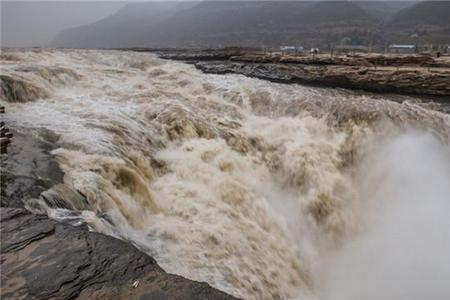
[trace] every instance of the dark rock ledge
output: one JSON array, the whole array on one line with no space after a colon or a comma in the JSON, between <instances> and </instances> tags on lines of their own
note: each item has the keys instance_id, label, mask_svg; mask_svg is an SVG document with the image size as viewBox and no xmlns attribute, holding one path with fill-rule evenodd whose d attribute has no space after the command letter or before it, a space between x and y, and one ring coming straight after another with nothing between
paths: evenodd
<instances>
[{"instance_id":1,"label":"dark rock ledge","mask_svg":"<svg viewBox=\"0 0 450 300\"><path fill-rule=\"evenodd\" d=\"M207 283L195 282L176 275L168 274L160 268L154 259L141 252L126 242L104 235L88 231L86 227L76 227L54 221L43 215L35 215L22 208L1 208L1 263L2 277L1 286L3 299L134 299L144 300L151 299L237 299L211 287Z\"/></svg>"}]
</instances>

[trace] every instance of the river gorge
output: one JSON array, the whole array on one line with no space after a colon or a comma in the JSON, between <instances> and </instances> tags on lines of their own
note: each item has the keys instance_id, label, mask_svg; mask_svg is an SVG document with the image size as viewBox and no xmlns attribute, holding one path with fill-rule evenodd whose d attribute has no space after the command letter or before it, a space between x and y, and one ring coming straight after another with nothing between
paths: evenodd
<instances>
[{"instance_id":1,"label":"river gorge","mask_svg":"<svg viewBox=\"0 0 450 300\"><path fill-rule=\"evenodd\" d=\"M104 50L48 50L5 50L1 56L2 104L6 106L5 122L19 133L24 132L49 144L51 157L62 173L62 182L34 197L23 199L26 208L35 213L44 213L58 221L88 225L90 230L122 239L154 258L165 271L198 281L203 281L228 294L246 299L448 299L450 292L447 280L450 276L450 198L450 117L444 104L413 97L271 82L236 74L204 74L193 65L159 58L153 53ZM16 159L13 153L5 160Z\"/></svg>"}]
</instances>

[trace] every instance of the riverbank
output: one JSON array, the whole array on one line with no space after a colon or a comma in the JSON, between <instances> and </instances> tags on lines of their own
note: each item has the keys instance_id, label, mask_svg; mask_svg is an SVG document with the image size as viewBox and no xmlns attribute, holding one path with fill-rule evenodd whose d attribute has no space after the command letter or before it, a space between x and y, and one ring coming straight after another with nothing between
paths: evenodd
<instances>
[{"instance_id":1,"label":"riverbank","mask_svg":"<svg viewBox=\"0 0 450 300\"><path fill-rule=\"evenodd\" d=\"M318 55L301 55L261 52L231 48L232 49L193 51L195 50L168 50L158 51L159 57L167 59L180 60L192 63L199 69L206 73L221 74L233 73L281 83L296 83L315 86L361 90L378 93L394 93L398 94L436 97L446 101L450 101L450 57L435 58L430 55L389 55L373 54L339 55L324 54Z\"/></svg>"}]
</instances>

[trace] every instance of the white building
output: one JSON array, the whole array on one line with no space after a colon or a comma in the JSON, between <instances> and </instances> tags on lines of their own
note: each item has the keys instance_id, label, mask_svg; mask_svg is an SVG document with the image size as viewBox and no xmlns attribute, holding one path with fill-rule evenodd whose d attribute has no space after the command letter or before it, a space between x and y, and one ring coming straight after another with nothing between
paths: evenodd
<instances>
[{"instance_id":1,"label":"white building","mask_svg":"<svg viewBox=\"0 0 450 300\"><path fill-rule=\"evenodd\" d=\"M412 53L416 52L416 46L414 45L408 45L394 44L389 46L389 52L394 53Z\"/></svg>"},{"instance_id":2,"label":"white building","mask_svg":"<svg viewBox=\"0 0 450 300\"><path fill-rule=\"evenodd\" d=\"M319 54L319 48L311 48L310 50L310 54Z\"/></svg>"},{"instance_id":3,"label":"white building","mask_svg":"<svg viewBox=\"0 0 450 300\"><path fill-rule=\"evenodd\" d=\"M280 46L280 51L283 53L303 53L304 51L304 47L300 46L297 47L293 46Z\"/></svg>"}]
</instances>

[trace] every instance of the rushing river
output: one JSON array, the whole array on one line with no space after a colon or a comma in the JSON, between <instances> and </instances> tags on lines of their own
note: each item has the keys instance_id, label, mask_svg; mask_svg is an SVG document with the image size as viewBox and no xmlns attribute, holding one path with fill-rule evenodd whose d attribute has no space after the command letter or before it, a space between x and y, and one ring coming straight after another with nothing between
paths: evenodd
<instances>
[{"instance_id":1,"label":"rushing river","mask_svg":"<svg viewBox=\"0 0 450 300\"><path fill-rule=\"evenodd\" d=\"M184 63L162 60L149 53L86 50L46 51L13 51L2 55L2 79L10 82L1 102L7 107L7 123L12 127L39 135L51 131L58 136L54 155L64 173L64 183L87 197L88 207L77 214L95 230L127 240L154 257L166 271L208 283L231 294L248 299L327 299L331 300L410 299L450 299L450 146L450 118L434 104L408 97L384 96L340 90L278 84L236 75L207 75ZM29 201L30 208L39 209L58 219L73 219L74 213L41 200Z\"/></svg>"}]
</instances>

